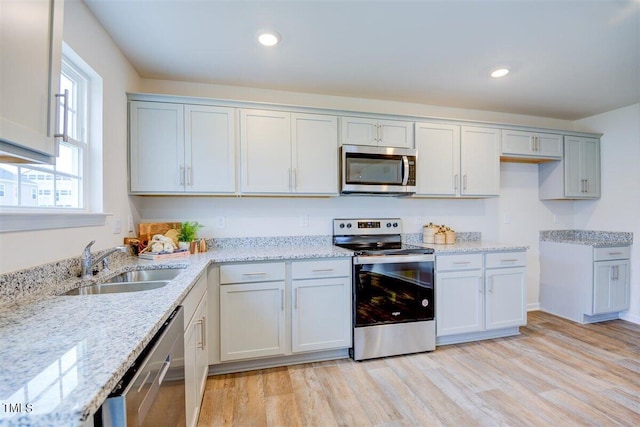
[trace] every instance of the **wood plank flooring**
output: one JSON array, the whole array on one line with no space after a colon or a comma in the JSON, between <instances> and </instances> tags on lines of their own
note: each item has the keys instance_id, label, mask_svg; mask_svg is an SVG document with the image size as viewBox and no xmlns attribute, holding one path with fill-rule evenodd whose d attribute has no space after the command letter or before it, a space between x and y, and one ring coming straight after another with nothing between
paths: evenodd
<instances>
[{"instance_id":1,"label":"wood plank flooring","mask_svg":"<svg viewBox=\"0 0 640 427\"><path fill-rule=\"evenodd\" d=\"M300 365L209 377L204 397L198 426L462 426L640 426L640 325L619 320L589 325L581 325L541 312L529 312L527 325L520 336L479 342L438 347L434 352L357 362L345 360Z\"/></svg>"}]
</instances>

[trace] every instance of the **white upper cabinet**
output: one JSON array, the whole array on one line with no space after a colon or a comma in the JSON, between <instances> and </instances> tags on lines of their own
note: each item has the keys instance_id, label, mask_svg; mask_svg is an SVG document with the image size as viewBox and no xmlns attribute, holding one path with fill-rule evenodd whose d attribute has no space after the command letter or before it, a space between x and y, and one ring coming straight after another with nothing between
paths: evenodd
<instances>
[{"instance_id":1,"label":"white upper cabinet","mask_svg":"<svg viewBox=\"0 0 640 427\"><path fill-rule=\"evenodd\" d=\"M460 126L432 123L415 123L415 147L418 151L417 166L417 195L451 197L459 196L460 156Z\"/></svg>"},{"instance_id":2,"label":"white upper cabinet","mask_svg":"<svg viewBox=\"0 0 640 427\"><path fill-rule=\"evenodd\" d=\"M355 145L364 145L389 147L410 148L414 148L414 123L412 122L353 117L340 117L340 140L341 144Z\"/></svg>"},{"instance_id":3,"label":"white upper cabinet","mask_svg":"<svg viewBox=\"0 0 640 427\"><path fill-rule=\"evenodd\" d=\"M0 55L3 65L0 74L0 148L4 151L21 155L24 149L36 151L29 158L39 162L46 162L57 156L57 142L53 135L58 133L56 116L57 104L56 98L59 88L62 52L63 0L32 0L28 1L0 1Z\"/></svg>"},{"instance_id":4,"label":"white upper cabinet","mask_svg":"<svg viewBox=\"0 0 640 427\"><path fill-rule=\"evenodd\" d=\"M130 135L130 189L132 193L156 193L179 192L184 191L184 109L182 104L147 102L141 102L133 101L129 107L130 123L129 127Z\"/></svg>"},{"instance_id":5,"label":"white upper cabinet","mask_svg":"<svg viewBox=\"0 0 640 427\"><path fill-rule=\"evenodd\" d=\"M539 165L539 196L541 200L560 199L592 199L600 197L600 139L574 136L564 136L564 156L561 162L544 163Z\"/></svg>"},{"instance_id":6,"label":"white upper cabinet","mask_svg":"<svg viewBox=\"0 0 640 427\"><path fill-rule=\"evenodd\" d=\"M541 133L512 130L502 130L502 146L501 155L504 160L529 161L535 162L549 160L560 160L563 155L563 136L558 134Z\"/></svg>"},{"instance_id":7,"label":"white upper cabinet","mask_svg":"<svg viewBox=\"0 0 640 427\"><path fill-rule=\"evenodd\" d=\"M416 148L418 152L417 187L416 196L445 197L487 197L499 195L500 151L500 130L490 128L470 127L433 123L416 123Z\"/></svg>"},{"instance_id":8,"label":"white upper cabinet","mask_svg":"<svg viewBox=\"0 0 640 427\"><path fill-rule=\"evenodd\" d=\"M301 114L278 111L244 109L240 113L241 135L242 193L247 194L315 194L332 195L337 194L337 167L338 161L337 138L337 121L334 116L322 115Z\"/></svg>"},{"instance_id":9,"label":"white upper cabinet","mask_svg":"<svg viewBox=\"0 0 640 427\"><path fill-rule=\"evenodd\" d=\"M232 108L170 103L131 101L130 106L130 189L133 194L160 194L183 193L206 194L226 194L235 192L235 110Z\"/></svg>"},{"instance_id":10,"label":"white upper cabinet","mask_svg":"<svg viewBox=\"0 0 640 427\"><path fill-rule=\"evenodd\" d=\"M232 193L236 192L235 175L235 112L232 108L196 105L185 105L185 158L186 172L185 188L186 192L209 193Z\"/></svg>"},{"instance_id":11,"label":"white upper cabinet","mask_svg":"<svg viewBox=\"0 0 640 427\"><path fill-rule=\"evenodd\" d=\"M461 126L461 188L460 192L462 196L472 197L497 196L500 191L500 130L491 128Z\"/></svg>"}]
</instances>

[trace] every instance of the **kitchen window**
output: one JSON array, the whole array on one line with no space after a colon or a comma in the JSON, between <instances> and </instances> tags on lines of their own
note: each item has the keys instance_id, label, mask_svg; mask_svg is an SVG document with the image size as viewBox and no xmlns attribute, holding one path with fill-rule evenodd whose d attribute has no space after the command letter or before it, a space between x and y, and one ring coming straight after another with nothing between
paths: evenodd
<instances>
[{"instance_id":1,"label":"kitchen window","mask_svg":"<svg viewBox=\"0 0 640 427\"><path fill-rule=\"evenodd\" d=\"M59 141L58 154L55 165L27 164L0 164L0 184L4 189L4 196L0 196L0 232L103 225L105 214L99 213L102 208L101 147L102 121L89 118L102 117L102 78L67 46L63 45L62 68L60 78L60 92L68 91L67 110L68 142ZM61 121L57 127L62 128L64 107L61 99L57 116ZM90 179L93 183L91 198L88 192Z\"/></svg>"}]
</instances>

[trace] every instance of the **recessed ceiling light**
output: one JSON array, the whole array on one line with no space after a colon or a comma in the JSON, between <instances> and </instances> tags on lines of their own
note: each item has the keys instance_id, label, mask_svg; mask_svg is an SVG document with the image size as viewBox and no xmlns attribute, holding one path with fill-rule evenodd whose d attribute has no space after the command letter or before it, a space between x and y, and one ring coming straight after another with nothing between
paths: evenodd
<instances>
[{"instance_id":1,"label":"recessed ceiling light","mask_svg":"<svg viewBox=\"0 0 640 427\"><path fill-rule=\"evenodd\" d=\"M272 32L267 32L263 33L258 36L258 40L262 45L267 46L273 46L277 44L280 40L280 38L279 34Z\"/></svg>"},{"instance_id":2,"label":"recessed ceiling light","mask_svg":"<svg viewBox=\"0 0 640 427\"><path fill-rule=\"evenodd\" d=\"M509 69L507 68L499 68L494 70L493 70L490 75L494 78L498 78L506 76L509 72Z\"/></svg>"}]
</instances>

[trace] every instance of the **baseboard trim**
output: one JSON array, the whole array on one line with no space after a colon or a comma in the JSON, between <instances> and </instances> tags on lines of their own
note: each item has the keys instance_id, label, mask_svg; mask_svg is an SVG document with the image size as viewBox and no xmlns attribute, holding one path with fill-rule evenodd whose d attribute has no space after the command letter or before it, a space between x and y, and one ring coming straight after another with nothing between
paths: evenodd
<instances>
[{"instance_id":1,"label":"baseboard trim","mask_svg":"<svg viewBox=\"0 0 640 427\"><path fill-rule=\"evenodd\" d=\"M640 326L640 315L635 314L627 312L625 312L619 317L623 320L628 321L632 323L639 324Z\"/></svg>"},{"instance_id":2,"label":"baseboard trim","mask_svg":"<svg viewBox=\"0 0 640 427\"><path fill-rule=\"evenodd\" d=\"M527 306L526 310L529 311L539 311L540 309L540 303L538 302L536 303L531 303L527 304Z\"/></svg>"}]
</instances>

